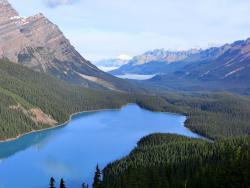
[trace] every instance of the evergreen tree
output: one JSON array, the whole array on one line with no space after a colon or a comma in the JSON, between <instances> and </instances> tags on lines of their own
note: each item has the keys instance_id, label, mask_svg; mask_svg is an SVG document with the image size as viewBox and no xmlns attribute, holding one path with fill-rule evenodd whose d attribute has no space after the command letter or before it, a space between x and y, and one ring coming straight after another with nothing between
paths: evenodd
<instances>
[{"instance_id":1,"label":"evergreen tree","mask_svg":"<svg viewBox=\"0 0 250 188\"><path fill-rule=\"evenodd\" d=\"M51 188L56 188L55 185L55 180L52 176L50 179L50 185L49 183L50 187Z\"/></svg>"},{"instance_id":2,"label":"evergreen tree","mask_svg":"<svg viewBox=\"0 0 250 188\"><path fill-rule=\"evenodd\" d=\"M60 183L60 188L66 188L65 183L62 177Z\"/></svg>"},{"instance_id":3,"label":"evergreen tree","mask_svg":"<svg viewBox=\"0 0 250 188\"><path fill-rule=\"evenodd\" d=\"M102 187L101 172L97 163L95 175L94 177L93 188L101 188Z\"/></svg>"}]
</instances>

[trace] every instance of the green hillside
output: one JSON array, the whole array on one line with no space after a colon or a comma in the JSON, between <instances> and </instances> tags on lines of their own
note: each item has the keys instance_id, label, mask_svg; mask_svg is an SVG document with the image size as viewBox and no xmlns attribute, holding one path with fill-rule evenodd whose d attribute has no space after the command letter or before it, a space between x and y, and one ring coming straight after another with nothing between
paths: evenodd
<instances>
[{"instance_id":1,"label":"green hillside","mask_svg":"<svg viewBox=\"0 0 250 188\"><path fill-rule=\"evenodd\" d=\"M46 114L58 122L58 124L62 123L68 120L70 114L81 111L108 108L117 108L126 103L126 99L123 100L123 98L117 94L103 91L103 92L70 85L62 81L50 76L32 71L19 65L11 63L7 61L1 60L0 63L0 108L0 139L11 138L30 131L50 127L51 125L42 124L33 121L31 112L29 110L33 108L39 108Z\"/></svg>"}]
</instances>

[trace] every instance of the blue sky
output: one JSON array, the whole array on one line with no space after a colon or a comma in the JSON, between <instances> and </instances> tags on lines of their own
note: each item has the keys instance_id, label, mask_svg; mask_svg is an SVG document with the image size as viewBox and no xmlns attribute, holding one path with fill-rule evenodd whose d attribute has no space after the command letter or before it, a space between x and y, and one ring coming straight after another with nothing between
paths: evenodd
<instances>
[{"instance_id":1,"label":"blue sky","mask_svg":"<svg viewBox=\"0 0 250 188\"><path fill-rule=\"evenodd\" d=\"M21 16L29 16L41 12L62 29L66 36L83 56L90 60L116 57L122 54L133 56L155 48L163 48L171 50L180 50L192 48L205 48L220 45L229 42L250 37L250 0L27 0L23 1L19 0L9 0L12 4L19 12Z\"/></svg>"}]
</instances>

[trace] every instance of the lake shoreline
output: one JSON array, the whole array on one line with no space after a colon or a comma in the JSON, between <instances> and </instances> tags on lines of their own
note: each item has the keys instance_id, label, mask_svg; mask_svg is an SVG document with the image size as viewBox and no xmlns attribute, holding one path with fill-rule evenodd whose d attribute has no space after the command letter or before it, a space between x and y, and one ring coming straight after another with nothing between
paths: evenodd
<instances>
[{"instance_id":1,"label":"lake shoreline","mask_svg":"<svg viewBox=\"0 0 250 188\"><path fill-rule=\"evenodd\" d=\"M127 104L120 106L122 107L116 108L110 108L94 110L82 111L74 113L70 115L68 120L61 124L53 126L53 127L44 128L44 129L35 130L24 133L12 138L4 139L0 140L0 143L2 143L14 141L20 138L22 138L22 137L33 133L40 132L48 130L54 129L65 126L71 121L73 117L81 114L84 113L98 112L103 111L119 110L123 108L124 107L128 106L130 104L135 104L133 103L127 103Z\"/></svg>"},{"instance_id":2,"label":"lake shoreline","mask_svg":"<svg viewBox=\"0 0 250 188\"><path fill-rule=\"evenodd\" d=\"M62 127L67 125L72 119L75 116L85 113L97 112L106 111L114 111L122 109L122 108L127 106L131 104L135 104L146 110L153 112L164 113L176 115L180 116L184 116L186 117L186 121L185 119L183 126L192 132L207 140L211 140L210 138L200 134L192 130L186 126L186 122L189 117L185 116L186 115L171 112L157 111L155 111L151 109L141 107L139 104L133 103L128 103L116 108L109 108L93 110L83 111L77 112L70 115L68 120L61 124L46 128L37 130L30 131L26 133L21 134L15 137L6 139L0 140L0 143L2 143L14 141L19 139L27 135L32 134L38 132L40 132L45 131Z\"/></svg>"}]
</instances>

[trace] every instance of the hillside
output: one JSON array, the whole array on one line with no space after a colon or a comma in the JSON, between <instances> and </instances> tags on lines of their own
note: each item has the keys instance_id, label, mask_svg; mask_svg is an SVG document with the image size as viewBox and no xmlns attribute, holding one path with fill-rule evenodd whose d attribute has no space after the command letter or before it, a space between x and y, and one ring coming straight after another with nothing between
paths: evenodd
<instances>
[{"instance_id":1,"label":"hillside","mask_svg":"<svg viewBox=\"0 0 250 188\"><path fill-rule=\"evenodd\" d=\"M71 44L60 29L41 13L37 14L37 15L25 18L20 16L7 0L0 0L0 58L4 57L8 59L12 62L21 64L33 70L49 74L67 82L91 88L107 89L119 91L133 91L138 90L132 84L105 73L92 64L81 56Z\"/></svg>"},{"instance_id":2,"label":"hillside","mask_svg":"<svg viewBox=\"0 0 250 188\"><path fill-rule=\"evenodd\" d=\"M126 97L119 96L118 94L107 91L98 91L70 85L56 78L42 73L38 73L28 69L20 65L1 60L0 61L0 120L1 118L0 127L0 140L10 138L34 130L36 130L54 126L62 123L68 120L70 114L81 111L108 108L117 108L126 103Z\"/></svg>"}]
</instances>

